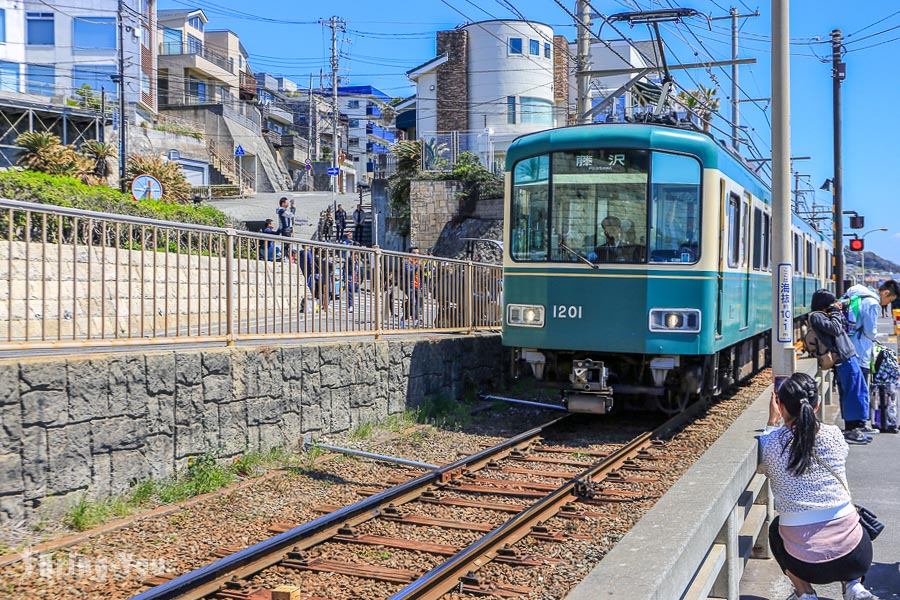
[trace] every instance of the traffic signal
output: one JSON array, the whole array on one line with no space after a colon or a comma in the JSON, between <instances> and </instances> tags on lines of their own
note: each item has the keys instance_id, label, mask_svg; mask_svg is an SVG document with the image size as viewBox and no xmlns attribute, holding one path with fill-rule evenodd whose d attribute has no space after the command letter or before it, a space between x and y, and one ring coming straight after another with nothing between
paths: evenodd
<instances>
[{"instance_id":1,"label":"traffic signal","mask_svg":"<svg viewBox=\"0 0 900 600\"><path fill-rule=\"evenodd\" d=\"M850 229L861 229L865 227L865 216L850 216Z\"/></svg>"},{"instance_id":2,"label":"traffic signal","mask_svg":"<svg viewBox=\"0 0 900 600\"><path fill-rule=\"evenodd\" d=\"M854 238L850 240L849 245L850 250L856 252L862 252L864 249L864 240L859 238Z\"/></svg>"}]
</instances>

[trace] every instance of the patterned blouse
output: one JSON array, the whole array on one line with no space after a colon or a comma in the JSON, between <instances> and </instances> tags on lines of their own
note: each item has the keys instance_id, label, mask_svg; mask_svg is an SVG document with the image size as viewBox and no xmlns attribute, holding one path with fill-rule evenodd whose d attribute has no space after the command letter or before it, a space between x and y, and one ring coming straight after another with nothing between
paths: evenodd
<instances>
[{"instance_id":1,"label":"patterned blouse","mask_svg":"<svg viewBox=\"0 0 900 600\"><path fill-rule=\"evenodd\" d=\"M767 427L759 439L761 448L761 460L765 473L769 479L775 500L775 507L780 516L780 524L784 526L794 526L825 522L851 514L855 511L849 493L830 470L818 461L826 463L842 480L846 481L845 465L849 448L839 427L822 424L816 437L815 450L818 460L814 459L808 470L800 476L795 476L787 470L792 434L790 427Z\"/></svg>"}]
</instances>

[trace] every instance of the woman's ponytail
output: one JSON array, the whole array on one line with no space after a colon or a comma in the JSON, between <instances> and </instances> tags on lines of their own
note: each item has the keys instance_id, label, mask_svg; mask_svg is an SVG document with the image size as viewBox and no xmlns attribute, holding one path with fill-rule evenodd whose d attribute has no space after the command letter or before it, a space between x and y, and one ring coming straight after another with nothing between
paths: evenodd
<instances>
[{"instance_id":1,"label":"woman's ponytail","mask_svg":"<svg viewBox=\"0 0 900 600\"><path fill-rule=\"evenodd\" d=\"M778 397L785 409L793 420L791 427L790 453L787 467L788 471L797 476L801 475L806 472L814 460L815 439L819 429L819 423L815 411L818 404L818 391L814 379L805 373L795 373L780 386L777 392Z\"/></svg>"}]
</instances>

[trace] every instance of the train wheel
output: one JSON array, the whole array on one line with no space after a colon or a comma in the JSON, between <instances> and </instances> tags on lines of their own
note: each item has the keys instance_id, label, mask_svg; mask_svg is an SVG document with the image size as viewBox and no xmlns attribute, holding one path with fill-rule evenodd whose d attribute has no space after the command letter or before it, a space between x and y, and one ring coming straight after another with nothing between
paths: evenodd
<instances>
[{"instance_id":1,"label":"train wheel","mask_svg":"<svg viewBox=\"0 0 900 600\"><path fill-rule=\"evenodd\" d=\"M685 392L678 392L667 390L663 396L658 396L656 400L657 408L662 412L668 415L672 415L681 412L688 406L690 398L690 394Z\"/></svg>"}]
</instances>

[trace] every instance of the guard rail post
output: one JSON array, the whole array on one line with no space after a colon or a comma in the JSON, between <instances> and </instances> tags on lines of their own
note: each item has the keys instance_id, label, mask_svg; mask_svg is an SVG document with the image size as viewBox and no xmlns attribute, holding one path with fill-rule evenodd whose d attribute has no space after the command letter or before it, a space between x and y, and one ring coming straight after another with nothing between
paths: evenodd
<instances>
[{"instance_id":1,"label":"guard rail post","mask_svg":"<svg viewBox=\"0 0 900 600\"><path fill-rule=\"evenodd\" d=\"M380 339L383 333L383 316L382 312L383 292L383 276L382 261L384 257L380 248L376 246L374 249L373 262L373 277L375 288L372 292L374 303L374 319L375 339Z\"/></svg>"},{"instance_id":2,"label":"guard rail post","mask_svg":"<svg viewBox=\"0 0 900 600\"><path fill-rule=\"evenodd\" d=\"M226 238L226 272L228 278L226 288L226 342L227 346L235 346L235 321L234 308L235 288L239 275L235 269L235 245L236 229L229 228L225 230Z\"/></svg>"},{"instance_id":3,"label":"guard rail post","mask_svg":"<svg viewBox=\"0 0 900 600\"><path fill-rule=\"evenodd\" d=\"M466 263L465 287L464 296L466 304L467 334L472 335L474 328L475 311L474 284L474 263L468 260Z\"/></svg>"}]
</instances>

